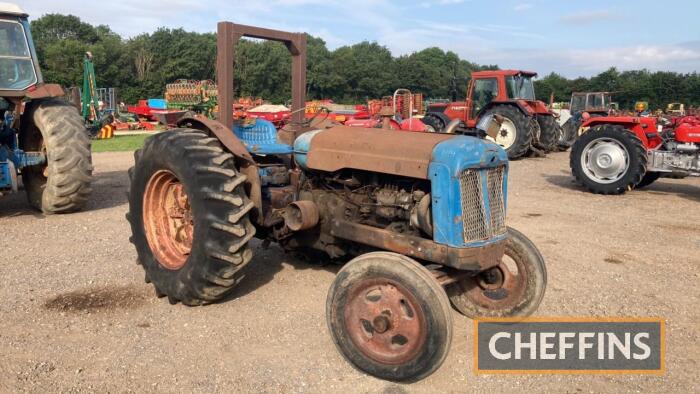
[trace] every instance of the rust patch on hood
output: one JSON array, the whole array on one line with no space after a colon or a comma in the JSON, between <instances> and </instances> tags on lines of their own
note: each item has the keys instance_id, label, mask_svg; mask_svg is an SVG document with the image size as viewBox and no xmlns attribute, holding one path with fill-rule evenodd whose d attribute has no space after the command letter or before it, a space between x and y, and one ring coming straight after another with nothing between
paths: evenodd
<instances>
[{"instance_id":1,"label":"rust patch on hood","mask_svg":"<svg viewBox=\"0 0 700 394\"><path fill-rule=\"evenodd\" d=\"M421 179L428 179L428 166L431 160L433 149L438 143L454 137L454 135L430 133L407 132L405 131L337 126L319 133L313 138L308 155L308 166L312 169L330 172L348 168L398 175Z\"/></svg>"}]
</instances>

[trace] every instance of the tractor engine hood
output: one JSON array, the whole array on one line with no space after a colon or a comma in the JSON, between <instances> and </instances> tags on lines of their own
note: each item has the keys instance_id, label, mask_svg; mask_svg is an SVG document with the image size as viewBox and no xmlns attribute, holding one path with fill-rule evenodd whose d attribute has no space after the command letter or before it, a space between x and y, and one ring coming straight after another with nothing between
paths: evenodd
<instances>
[{"instance_id":1,"label":"tractor engine hood","mask_svg":"<svg viewBox=\"0 0 700 394\"><path fill-rule=\"evenodd\" d=\"M432 162L452 161L451 167L458 168L493 166L495 161L507 161L501 148L491 142L472 137L432 133L424 133L339 126L329 129L310 131L299 136L294 143L294 154L296 162L305 169L333 172L343 169L356 169L421 179L429 179L429 168Z\"/></svg>"}]
</instances>

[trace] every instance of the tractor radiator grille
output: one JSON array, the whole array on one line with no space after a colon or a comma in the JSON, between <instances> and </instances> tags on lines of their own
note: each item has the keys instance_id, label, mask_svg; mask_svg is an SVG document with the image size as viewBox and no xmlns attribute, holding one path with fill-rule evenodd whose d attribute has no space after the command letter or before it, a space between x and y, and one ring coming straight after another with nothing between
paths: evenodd
<instances>
[{"instance_id":1,"label":"tractor radiator grille","mask_svg":"<svg viewBox=\"0 0 700 394\"><path fill-rule=\"evenodd\" d=\"M480 170L470 169L463 171L460 177L460 185L464 242L471 242L488 239L505 233L505 204L503 192L504 166ZM483 189L485 184L487 188L485 193Z\"/></svg>"}]
</instances>

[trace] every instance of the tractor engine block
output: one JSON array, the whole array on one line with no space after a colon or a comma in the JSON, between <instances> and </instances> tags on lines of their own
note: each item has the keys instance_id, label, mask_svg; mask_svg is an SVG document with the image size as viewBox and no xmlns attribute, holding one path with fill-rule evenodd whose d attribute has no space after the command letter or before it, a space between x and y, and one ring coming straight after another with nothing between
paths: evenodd
<instances>
[{"instance_id":1,"label":"tractor engine block","mask_svg":"<svg viewBox=\"0 0 700 394\"><path fill-rule=\"evenodd\" d=\"M648 161L647 170L657 172L684 172L692 176L700 176L700 146L692 143L680 143L674 141L665 143L662 149L647 151Z\"/></svg>"}]
</instances>

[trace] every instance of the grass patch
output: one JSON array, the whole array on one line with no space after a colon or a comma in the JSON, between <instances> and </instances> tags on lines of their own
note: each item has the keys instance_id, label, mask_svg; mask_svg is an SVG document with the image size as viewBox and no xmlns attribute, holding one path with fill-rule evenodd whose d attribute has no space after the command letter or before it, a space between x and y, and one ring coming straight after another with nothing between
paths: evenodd
<instances>
[{"instance_id":1,"label":"grass patch","mask_svg":"<svg viewBox=\"0 0 700 394\"><path fill-rule=\"evenodd\" d=\"M108 152L129 151L133 151L142 147L146 138L153 134L142 134L138 135L130 135L116 136L112 139L98 140L92 140L92 152Z\"/></svg>"}]
</instances>

